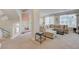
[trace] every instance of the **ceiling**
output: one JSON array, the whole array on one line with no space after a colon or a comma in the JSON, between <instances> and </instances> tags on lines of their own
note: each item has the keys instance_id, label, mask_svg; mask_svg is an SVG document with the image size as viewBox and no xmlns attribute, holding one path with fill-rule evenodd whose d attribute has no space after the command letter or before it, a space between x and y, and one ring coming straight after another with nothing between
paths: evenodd
<instances>
[{"instance_id":1,"label":"ceiling","mask_svg":"<svg viewBox=\"0 0 79 59\"><path fill-rule=\"evenodd\" d=\"M54 15L52 14L56 15L57 13L57 15L64 14L70 14L79 12L79 11L78 11L75 9L39 9L40 17L51 15ZM25 12L29 11L29 14L30 12L31 14L33 9L22 9L20 10Z\"/></svg>"},{"instance_id":2,"label":"ceiling","mask_svg":"<svg viewBox=\"0 0 79 59\"><path fill-rule=\"evenodd\" d=\"M9 20L13 22L14 22L19 20L19 17L16 11L16 9L1 9L0 12L1 10L0 15L0 21L2 17L4 19L4 15L6 19L5 20Z\"/></svg>"},{"instance_id":3,"label":"ceiling","mask_svg":"<svg viewBox=\"0 0 79 59\"><path fill-rule=\"evenodd\" d=\"M77 10L71 9L39 9L40 15L41 17L51 15L55 14L54 15L67 14L75 13L79 13L79 12L78 8ZM2 17L2 19L7 19L13 22L19 21L19 17L17 11L18 9L1 9L0 12L0 21ZM28 11L29 10L30 13L32 10L32 9L19 9L21 10L24 12L24 11Z\"/></svg>"},{"instance_id":4,"label":"ceiling","mask_svg":"<svg viewBox=\"0 0 79 59\"><path fill-rule=\"evenodd\" d=\"M79 12L79 11L78 11L74 9L40 9L40 15L41 17L51 15L55 15L58 14L56 15L63 14L70 14Z\"/></svg>"}]
</instances>

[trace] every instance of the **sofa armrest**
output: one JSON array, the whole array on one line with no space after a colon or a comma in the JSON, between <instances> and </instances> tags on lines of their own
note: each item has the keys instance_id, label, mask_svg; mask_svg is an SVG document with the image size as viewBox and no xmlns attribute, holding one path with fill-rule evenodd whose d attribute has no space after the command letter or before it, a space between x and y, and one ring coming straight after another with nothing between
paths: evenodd
<instances>
[{"instance_id":1,"label":"sofa armrest","mask_svg":"<svg viewBox=\"0 0 79 59\"><path fill-rule=\"evenodd\" d=\"M44 35L45 37L53 39L53 35L55 34L49 32L45 32Z\"/></svg>"}]
</instances>

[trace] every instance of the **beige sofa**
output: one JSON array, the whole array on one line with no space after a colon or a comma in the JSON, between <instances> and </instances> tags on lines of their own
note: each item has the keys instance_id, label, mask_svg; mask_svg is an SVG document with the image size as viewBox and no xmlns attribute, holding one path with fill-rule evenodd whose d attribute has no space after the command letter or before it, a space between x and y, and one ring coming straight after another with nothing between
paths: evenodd
<instances>
[{"instance_id":1,"label":"beige sofa","mask_svg":"<svg viewBox=\"0 0 79 59\"><path fill-rule=\"evenodd\" d=\"M52 25L48 26L54 30L59 31L65 32L63 33L68 33L69 32L68 27L67 25L54 25L50 24Z\"/></svg>"},{"instance_id":2,"label":"beige sofa","mask_svg":"<svg viewBox=\"0 0 79 59\"><path fill-rule=\"evenodd\" d=\"M40 27L40 32L43 32L45 37L48 38L53 39L54 34L50 32L48 32L45 30L47 29L41 26Z\"/></svg>"},{"instance_id":3,"label":"beige sofa","mask_svg":"<svg viewBox=\"0 0 79 59\"><path fill-rule=\"evenodd\" d=\"M44 32L44 36L48 38L53 39L54 37L53 38L54 34L50 32Z\"/></svg>"}]
</instances>

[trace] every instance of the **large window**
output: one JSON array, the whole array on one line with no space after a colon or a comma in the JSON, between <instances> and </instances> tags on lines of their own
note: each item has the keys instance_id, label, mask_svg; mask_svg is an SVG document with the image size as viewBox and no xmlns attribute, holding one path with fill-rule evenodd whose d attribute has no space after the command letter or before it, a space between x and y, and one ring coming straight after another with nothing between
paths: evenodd
<instances>
[{"instance_id":1,"label":"large window","mask_svg":"<svg viewBox=\"0 0 79 59\"><path fill-rule=\"evenodd\" d=\"M76 15L74 14L72 15L64 15L60 16L60 24L63 25L68 25L68 27L76 27Z\"/></svg>"},{"instance_id":2,"label":"large window","mask_svg":"<svg viewBox=\"0 0 79 59\"><path fill-rule=\"evenodd\" d=\"M43 17L41 17L40 20L40 25L43 25L44 21Z\"/></svg>"},{"instance_id":3,"label":"large window","mask_svg":"<svg viewBox=\"0 0 79 59\"><path fill-rule=\"evenodd\" d=\"M17 23L16 26L16 32L17 34L20 30L19 29L19 23Z\"/></svg>"},{"instance_id":4,"label":"large window","mask_svg":"<svg viewBox=\"0 0 79 59\"><path fill-rule=\"evenodd\" d=\"M54 16L51 16L49 17L50 19L49 23L52 24L54 24Z\"/></svg>"},{"instance_id":5,"label":"large window","mask_svg":"<svg viewBox=\"0 0 79 59\"><path fill-rule=\"evenodd\" d=\"M45 25L55 24L54 23L54 16L47 16L49 17L45 17Z\"/></svg>"},{"instance_id":6,"label":"large window","mask_svg":"<svg viewBox=\"0 0 79 59\"><path fill-rule=\"evenodd\" d=\"M49 19L50 21L49 17L45 17L45 25L49 25Z\"/></svg>"}]
</instances>

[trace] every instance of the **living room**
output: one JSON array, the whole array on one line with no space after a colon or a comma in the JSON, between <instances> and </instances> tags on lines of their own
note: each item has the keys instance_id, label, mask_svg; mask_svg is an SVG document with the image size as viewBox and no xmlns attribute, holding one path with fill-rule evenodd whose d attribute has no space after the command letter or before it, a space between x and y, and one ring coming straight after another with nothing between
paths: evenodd
<instances>
[{"instance_id":1,"label":"living room","mask_svg":"<svg viewBox=\"0 0 79 59\"><path fill-rule=\"evenodd\" d=\"M58 44L59 44L57 48L59 47L60 49L61 47L59 47L59 45L63 46L61 45L62 43L61 41L63 41L64 40L64 43L66 43L68 46L65 46L61 48L78 48L78 45L75 44L78 44L78 39L79 37L78 37L79 36L79 23L78 23L79 22L79 18L78 18L79 17L78 14L79 14L79 10L78 9L77 10L68 10L68 11L62 11L62 12L58 12L58 13L56 12L56 13L53 13L51 12L51 15L50 12L47 10L48 13L47 14L45 9L45 14L43 14L43 16L40 17L40 33L36 33L36 35L38 35L40 37L40 40L38 40L38 38L36 38L36 41L39 41L40 43L41 44L46 41L46 39L52 39L53 41L55 40L56 41L57 38L57 41L59 40ZM43 38L43 40L41 39L41 36L44 36L45 38ZM51 46L52 45L52 43L49 43L51 47L50 48L54 48ZM72 46L72 47L68 47L68 46ZM44 13L44 10L43 10L43 13ZM61 44L59 42L61 42ZM65 42L65 41L67 41ZM54 45L56 45L54 44ZM51 11L51 10L50 10ZM73 45L73 46L72 45ZM43 48L44 48L44 47Z\"/></svg>"},{"instance_id":2,"label":"living room","mask_svg":"<svg viewBox=\"0 0 79 59\"><path fill-rule=\"evenodd\" d=\"M78 25L79 27L78 23L79 25L79 10L77 9L33 9L35 10L29 9L24 9L19 11L22 11L22 13L19 12L20 15L18 20L20 20L16 22L16 19L14 24L13 22L14 26L11 28L14 28L13 33L13 38L9 40L7 40L3 42L2 43L1 49L2 48L6 49L9 48L23 48L30 49L28 48L33 49L39 48L46 49L44 48L48 49L59 48L57 49L62 48L62 49L65 48L79 48L78 44L79 44L78 40L79 38L79 30ZM16 16L15 18L12 18L12 20L16 18L17 20ZM12 14L11 12L10 15Z\"/></svg>"},{"instance_id":3,"label":"living room","mask_svg":"<svg viewBox=\"0 0 79 59\"><path fill-rule=\"evenodd\" d=\"M53 14L49 14L40 18L40 31L44 32L46 31L49 32L47 31L52 32L56 35L57 34L58 34L62 35L74 32L74 33L79 34L79 28L78 17L78 13L75 12L71 13L71 11L66 11L68 12L62 12ZM76 9L76 11L77 11L77 10Z\"/></svg>"},{"instance_id":4,"label":"living room","mask_svg":"<svg viewBox=\"0 0 79 59\"><path fill-rule=\"evenodd\" d=\"M3 59L38 59L36 58L41 59L79 59L79 27L79 1L77 0L1 0L0 3L0 58Z\"/></svg>"}]
</instances>

